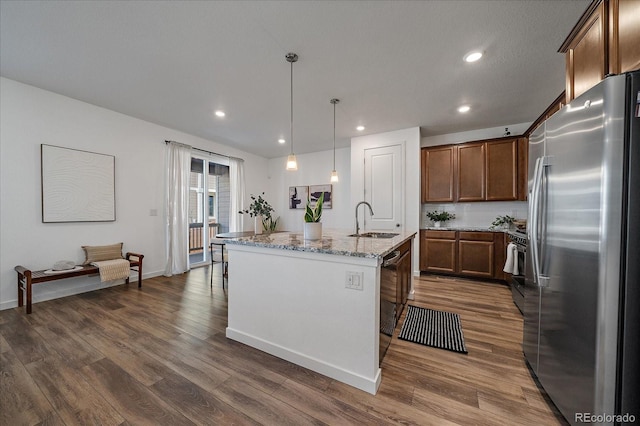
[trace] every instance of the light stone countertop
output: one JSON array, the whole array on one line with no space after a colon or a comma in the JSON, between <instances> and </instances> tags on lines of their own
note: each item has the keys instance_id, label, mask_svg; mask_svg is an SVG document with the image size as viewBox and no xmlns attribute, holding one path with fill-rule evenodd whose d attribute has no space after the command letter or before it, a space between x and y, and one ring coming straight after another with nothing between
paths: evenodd
<instances>
[{"instance_id":1,"label":"light stone countertop","mask_svg":"<svg viewBox=\"0 0 640 426\"><path fill-rule=\"evenodd\" d=\"M448 231L468 231L491 232L506 232L508 229L497 228L492 228L488 226L466 226L462 225L462 226L444 226L439 227L429 226L422 227L421 229L426 230L434 230L439 231L437 230Z\"/></svg>"},{"instance_id":2,"label":"light stone countertop","mask_svg":"<svg viewBox=\"0 0 640 426\"><path fill-rule=\"evenodd\" d=\"M348 237L354 231L329 229L323 229L321 240L313 241L304 240L302 232L280 232L269 234L263 234L250 237L235 238L226 240L229 245L240 245L319 253L335 255L369 258L377 258L385 256L405 241L415 236L417 232L378 231L382 232L393 232L399 234L392 238Z\"/></svg>"}]
</instances>

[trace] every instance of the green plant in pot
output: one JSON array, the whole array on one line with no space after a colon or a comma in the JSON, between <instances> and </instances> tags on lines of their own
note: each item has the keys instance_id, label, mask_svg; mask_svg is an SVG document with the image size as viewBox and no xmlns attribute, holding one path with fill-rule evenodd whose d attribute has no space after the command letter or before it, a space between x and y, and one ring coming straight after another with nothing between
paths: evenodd
<instances>
[{"instance_id":1,"label":"green plant in pot","mask_svg":"<svg viewBox=\"0 0 640 426\"><path fill-rule=\"evenodd\" d=\"M275 211L271 205L261 196L265 194L263 191L262 194L258 195L257 197L252 194L250 197L252 201L248 209L239 211L240 214L247 214L255 219L255 233L260 234L263 230L266 232L272 232L276 230L279 219L279 217L274 218L272 214Z\"/></svg>"},{"instance_id":2,"label":"green plant in pot","mask_svg":"<svg viewBox=\"0 0 640 426\"><path fill-rule=\"evenodd\" d=\"M316 203L315 207L311 208L311 202L310 197L307 201L304 218L304 240L319 240L322 236L322 223L320 222L323 209L324 197L324 193L322 193Z\"/></svg>"},{"instance_id":3,"label":"green plant in pot","mask_svg":"<svg viewBox=\"0 0 640 426\"><path fill-rule=\"evenodd\" d=\"M427 212L427 217L433 222L435 227L440 227L442 222L446 222L447 221L455 218L455 214L450 213L445 211L441 211L435 210L436 211Z\"/></svg>"},{"instance_id":4,"label":"green plant in pot","mask_svg":"<svg viewBox=\"0 0 640 426\"><path fill-rule=\"evenodd\" d=\"M492 223L490 227L491 229L498 228L505 229L509 229L513 223L515 219L512 217L508 215L503 215L505 216L497 216L495 220Z\"/></svg>"}]
</instances>

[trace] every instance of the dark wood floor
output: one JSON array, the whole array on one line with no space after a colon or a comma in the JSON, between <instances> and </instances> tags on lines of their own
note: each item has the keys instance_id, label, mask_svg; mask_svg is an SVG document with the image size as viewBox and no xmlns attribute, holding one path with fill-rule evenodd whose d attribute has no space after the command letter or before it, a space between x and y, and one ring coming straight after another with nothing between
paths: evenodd
<instances>
[{"instance_id":1,"label":"dark wood floor","mask_svg":"<svg viewBox=\"0 0 640 426\"><path fill-rule=\"evenodd\" d=\"M378 394L374 396L225 338L227 304L216 264L213 292L209 286L208 267L169 279L162 277L145 280L141 291L134 285L117 287L35 304L31 316L16 308L0 312L0 425L72 424L137 425L221 424L301 424L534 425L565 424L530 377L521 350L522 318L511 301L508 288L497 284L424 276L417 280L415 305L460 313L468 354L464 355L397 340L398 328L383 364L383 378Z\"/></svg>"}]
</instances>

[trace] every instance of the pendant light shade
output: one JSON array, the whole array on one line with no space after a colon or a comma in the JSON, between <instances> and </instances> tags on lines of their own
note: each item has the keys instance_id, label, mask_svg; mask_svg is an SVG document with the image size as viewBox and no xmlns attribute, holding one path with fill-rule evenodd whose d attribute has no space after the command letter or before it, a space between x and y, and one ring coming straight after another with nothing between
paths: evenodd
<instances>
[{"instance_id":1,"label":"pendant light shade","mask_svg":"<svg viewBox=\"0 0 640 426\"><path fill-rule=\"evenodd\" d=\"M297 165L297 161L293 149L293 63L298 61L298 55L294 53L288 53L285 57L290 64L291 74L291 85L290 116L290 141L291 150L287 160L286 170L294 171L298 169Z\"/></svg>"},{"instance_id":2,"label":"pendant light shade","mask_svg":"<svg viewBox=\"0 0 640 426\"><path fill-rule=\"evenodd\" d=\"M336 104L340 102L339 99L330 99L330 103L333 104L333 116L334 114L333 121L333 169L331 173L331 177L330 181L333 183L339 182L338 174L336 170L335 161L335 153L336 149L335 138L336 116Z\"/></svg>"},{"instance_id":3,"label":"pendant light shade","mask_svg":"<svg viewBox=\"0 0 640 426\"><path fill-rule=\"evenodd\" d=\"M293 171L297 170L297 162L296 158L294 154L290 154L287 159L287 161L286 170L290 170Z\"/></svg>"}]
</instances>

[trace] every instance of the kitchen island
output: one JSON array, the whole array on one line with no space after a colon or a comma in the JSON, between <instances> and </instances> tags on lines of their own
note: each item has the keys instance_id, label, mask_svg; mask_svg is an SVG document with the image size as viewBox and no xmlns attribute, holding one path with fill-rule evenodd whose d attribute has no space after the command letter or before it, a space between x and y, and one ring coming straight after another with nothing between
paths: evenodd
<instances>
[{"instance_id":1,"label":"kitchen island","mask_svg":"<svg viewBox=\"0 0 640 426\"><path fill-rule=\"evenodd\" d=\"M415 237L415 233L403 232L392 238L348 237L349 231L324 230L322 240L305 242L301 233L284 232L230 240L226 244L229 258L228 307L228 325L225 336L373 394L377 391L381 378L379 365L380 283L382 258Z\"/></svg>"}]
</instances>

